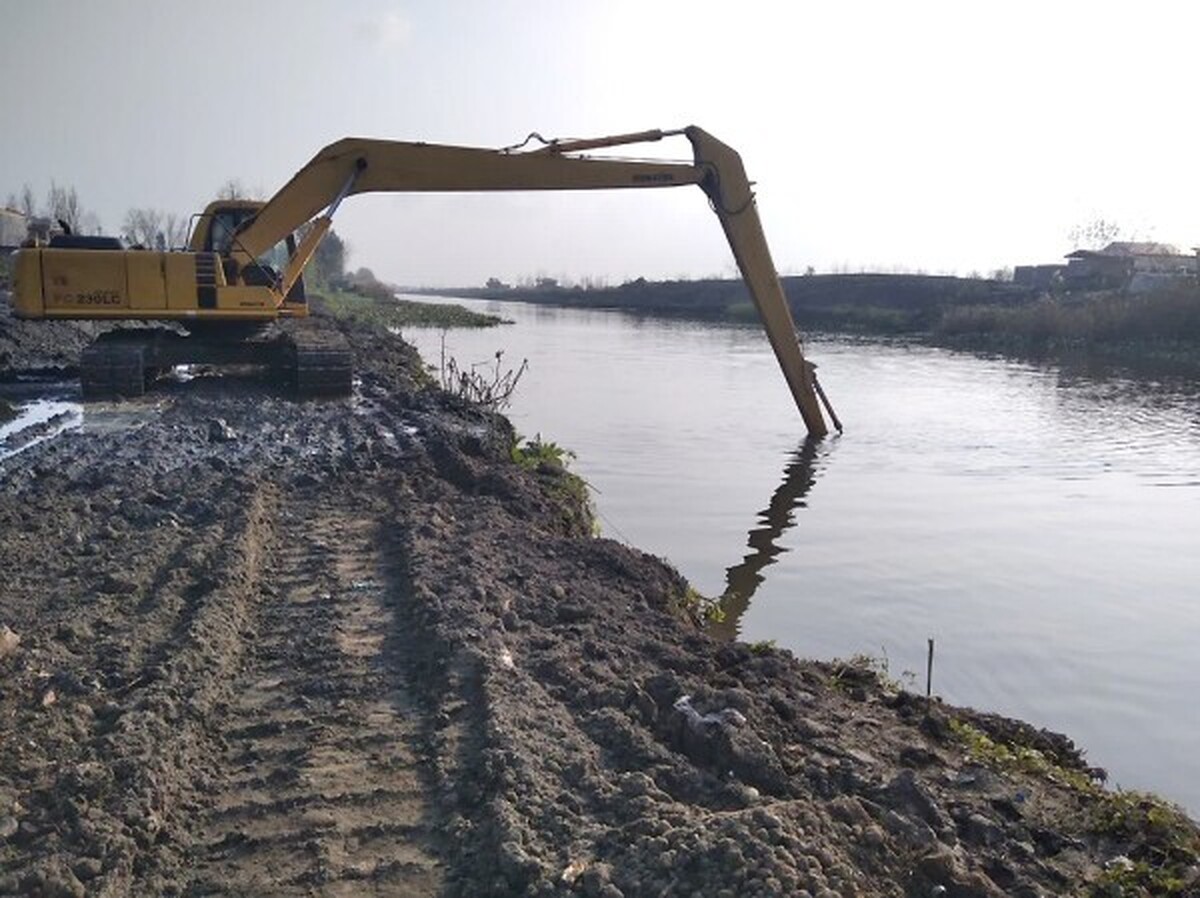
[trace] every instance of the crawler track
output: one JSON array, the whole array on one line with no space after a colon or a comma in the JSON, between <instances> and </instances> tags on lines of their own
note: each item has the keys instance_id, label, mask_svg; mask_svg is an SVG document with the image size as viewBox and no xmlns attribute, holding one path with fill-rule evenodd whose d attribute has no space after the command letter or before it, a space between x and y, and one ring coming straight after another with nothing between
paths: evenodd
<instances>
[{"instance_id":1,"label":"crawler track","mask_svg":"<svg viewBox=\"0 0 1200 898\"><path fill-rule=\"evenodd\" d=\"M353 362L350 350L340 335L300 328L296 328L290 333L284 353L286 368L299 396L343 396L351 393L353 379Z\"/></svg>"},{"instance_id":2,"label":"crawler track","mask_svg":"<svg viewBox=\"0 0 1200 898\"><path fill-rule=\"evenodd\" d=\"M348 397L353 387L353 354L342 334L313 326L308 322L298 322L284 330L265 334L235 329L225 332L213 327L188 336L158 328L133 328L103 333L80 354L80 385L85 400L141 397L158 375L180 364L266 367L277 382L289 385L299 397Z\"/></svg>"},{"instance_id":3,"label":"crawler track","mask_svg":"<svg viewBox=\"0 0 1200 898\"><path fill-rule=\"evenodd\" d=\"M419 719L403 673L406 667L396 632L394 608L406 599L380 548L380 522L354 508L330 506L330 495L294 497L281 508L276 536L261 582L261 603L257 631L222 726L224 743L210 807L202 819L193 895L278 893L279 888L315 895L431 895L439 893L441 877L414 744L419 736Z\"/></svg>"}]
</instances>

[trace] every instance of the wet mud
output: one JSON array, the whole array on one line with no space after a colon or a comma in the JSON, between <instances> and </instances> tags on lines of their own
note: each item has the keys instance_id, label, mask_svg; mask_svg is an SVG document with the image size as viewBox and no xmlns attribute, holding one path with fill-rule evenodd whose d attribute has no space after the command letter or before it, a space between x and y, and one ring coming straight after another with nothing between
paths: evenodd
<instances>
[{"instance_id":1,"label":"wet mud","mask_svg":"<svg viewBox=\"0 0 1200 898\"><path fill-rule=\"evenodd\" d=\"M395 336L346 326L362 377L353 400L301 403L249 371L166 382L142 401L85 409L83 423L0 461L0 895L204 895L969 896L1154 893L1152 876L1170 870L1175 894L1198 894L1194 828L1176 819L1160 831L1119 820L1080 753L1064 736L910 695L863 665L801 661L785 651L715 638L681 576L661 560L590 533L590 519L553 467L527 471L512 462L510 425L428 387L415 353ZM110 413L120 426L87 426Z\"/></svg>"},{"instance_id":2,"label":"wet mud","mask_svg":"<svg viewBox=\"0 0 1200 898\"><path fill-rule=\"evenodd\" d=\"M79 353L104 327L91 322L59 321L50 322L21 320L12 316L8 293L0 290L0 381L11 379L21 374L70 372L77 369Z\"/></svg>"}]
</instances>

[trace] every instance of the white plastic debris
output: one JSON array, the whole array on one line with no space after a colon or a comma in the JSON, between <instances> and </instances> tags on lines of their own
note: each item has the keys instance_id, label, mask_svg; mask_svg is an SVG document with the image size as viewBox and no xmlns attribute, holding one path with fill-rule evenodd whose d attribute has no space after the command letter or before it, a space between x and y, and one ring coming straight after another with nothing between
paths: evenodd
<instances>
[{"instance_id":1,"label":"white plastic debris","mask_svg":"<svg viewBox=\"0 0 1200 898\"><path fill-rule=\"evenodd\" d=\"M561 882L570 885L574 883L587 868L587 862L580 860L574 860L567 865L562 872L560 878Z\"/></svg>"},{"instance_id":2,"label":"white plastic debris","mask_svg":"<svg viewBox=\"0 0 1200 898\"><path fill-rule=\"evenodd\" d=\"M4 658L11 654L15 653L20 643L20 636L6 625L0 625L0 658Z\"/></svg>"},{"instance_id":3,"label":"white plastic debris","mask_svg":"<svg viewBox=\"0 0 1200 898\"><path fill-rule=\"evenodd\" d=\"M701 730L707 727L724 725L738 727L746 725L746 718L734 708L728 708L702 715L691 705L691 695L683 695L674 702L673 708L684 715L690 727L696 730Z\"/></svg>"}]
</instances>

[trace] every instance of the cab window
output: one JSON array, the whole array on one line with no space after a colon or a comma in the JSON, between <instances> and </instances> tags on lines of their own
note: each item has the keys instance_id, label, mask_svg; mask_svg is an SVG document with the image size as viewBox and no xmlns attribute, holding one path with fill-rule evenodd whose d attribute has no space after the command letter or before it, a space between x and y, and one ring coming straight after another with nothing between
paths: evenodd
<instances>
[{"instance_id":1,"label":"cab window","mask_svg":"<svg viewBox=\"0 0 1200 898\"><path fill-rule=\"evenodd\" d=\"M234 232L245 220L253 215L253 210L245 209L224 209L213 214L205 249L227 255L232 246Z\"/></svg>"},{"instance_id":2,"label":"cab window","mask_svg":"<svg viewBox=\"0 0 1200 898\"><path fill-rule=\"evenodd\" d=\"M252 209L226 209L214 213L205 249L225 255L233 248L234 236L238 228L255 213ZM289 236L258 256L256 261L259 265L279 270L285 267L295 248L294 236Z\"/></svg>"}]
</instances>

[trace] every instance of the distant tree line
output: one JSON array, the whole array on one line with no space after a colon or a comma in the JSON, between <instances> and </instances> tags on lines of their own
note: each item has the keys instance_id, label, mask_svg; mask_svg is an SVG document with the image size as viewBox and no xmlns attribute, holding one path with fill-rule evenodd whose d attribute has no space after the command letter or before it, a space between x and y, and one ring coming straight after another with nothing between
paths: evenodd
<instances>
[{"instance_id":1,"label":"distant tree line","mask_svg":"<svg viewBox=\"0 0 1200 898\"><path fill-rule=\"evenodd\" d=\"M103 229L97 215L83 207L74 186L61 186L53 179L44 201L40 206L30 185L25 184L19 194L12 192L8 193L5 205L23 214L28 218L45 218L68 227L72 233L87 234L102 234Z\"/></svg>"},{"instance_id":2,"label":"distant tree line","mask_svg":"<svg viewBox=\"0 0 1200 898\"><path fill-rule=\"evenodd\" d=\"M122 228L122 238L131 246L164 250L183 247L187 238L188 220L182 216L152 208L132 208L127 211Z\"/></svg>"},{"instance_id":3,"label":"distant tree line","mask_svg":"<svg viewBox=\"0 0 1200 898\"><path fill-rule=\"evenodd\" d=\"M84 207L74 186L62 186L53 180L43 201L39 203L32 187L27 182L19 192L8 192L4 205L23 214L28 219L47 219L54 228L65 226L72 234L103 235L105 231L98 216ZM151 207L132 207L126 212L118 234L129 246L160 250L184 248L189 234L190 216ZM330 230L317 248L306 272L306 279L316 286L335 286L348 284L346 266L350 246L334 230ZM217 199L262 199L262 190L248 190L239 180L230 178L217 191Z\"/></svg>"}]
</instances>

